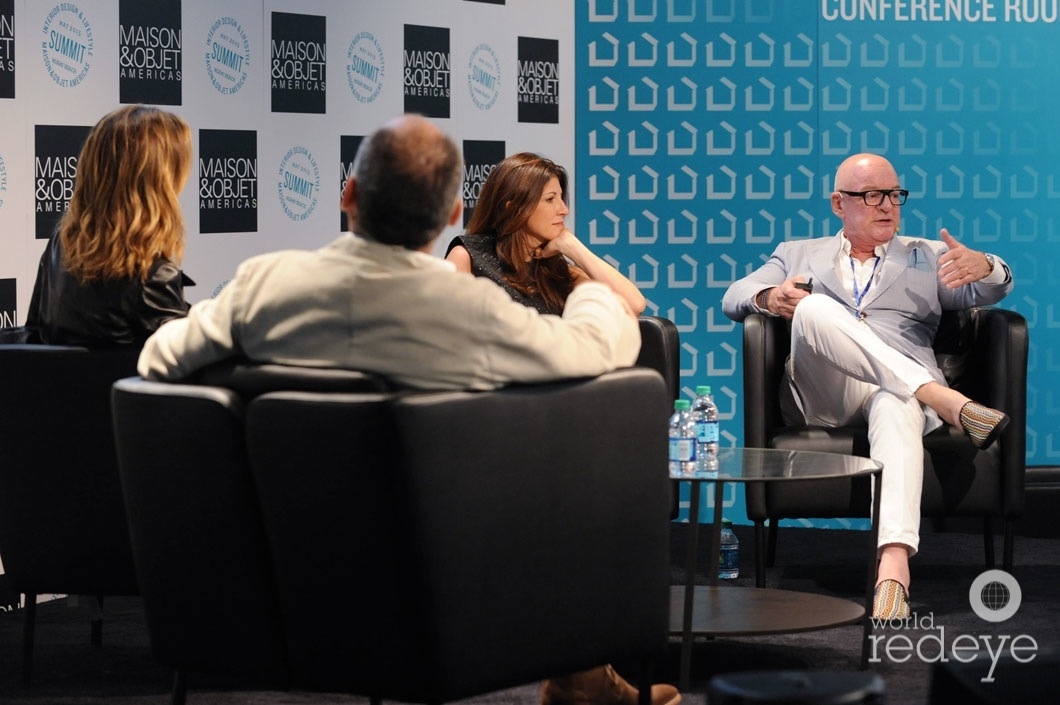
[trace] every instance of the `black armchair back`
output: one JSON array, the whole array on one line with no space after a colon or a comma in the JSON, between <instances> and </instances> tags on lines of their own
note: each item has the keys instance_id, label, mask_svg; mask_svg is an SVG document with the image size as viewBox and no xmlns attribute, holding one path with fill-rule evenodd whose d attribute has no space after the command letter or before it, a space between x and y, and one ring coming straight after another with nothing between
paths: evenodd
<instances>
[{"instance_id":1,"label":"black armchair back","mask_svg":"<svg viewBox=\"0 0 1060 705\"><path fill-rule=\"evenodd\" d=\"M31 678L36 598L37 594L136 595L138 591L119 480L111 422L110 387L116 379L135 373L137 349L119 348L90 350L82 347L34 344L1 344L0 349L0 552L5 572L14 590L25 595L22 678L27 684ZM100 641L99 620L93 625L92 642Z\"/></svg>"},{"instance_id":2,"label":"black armchair back","mask_svg":"<svg viewBox=\"0 0 1060 705\"><path fill-rule=\"evenodd\" d=\"M164 495L180 497L184 519L159 511L130 511L131 532L152 645L160 661L182 671L201 669L226 672L222 654L249 622L260 644L238 657L255 672L246 657L268 659L291 687L433 703L454 700L624 658L654 659L664 651L669 627L669 548L665 426L670 400L659 373L631 367L593 379L512 387L492 392L273 392L244 402L242 416L223 410L232 422L207 419L201 410L173 415L173 397L216 397L215 405L236 407L223 387L162 384L127 378L114 385L114 413L123 481L129 504L156 507ZM225 606L254 582L255 603L213 625L174 602L176 595L207 590ZM147 440L144 430L168 417L174 420L163 441ZM221 430L224 440L204 435L207 426ZM236 554L242 570L221 564ZM216 658L204 663L201 651L217 650ZM230 456L213 448L248 448Z\"/></svg>"},{"instance_id":3,"label":"black armchair back","mask_svg":"<svg viewBox=\"0 0 1060 705\"><path fill-rule=\"evenodd\" d=\"M280 389L336 389L347 392L371 391L387 387L381 378L353 371L305 368L231 360L201 371L190 384L154 383L133 376L116 382L112 389L115 438L134 554L153 653L160 663L175 668L174 702L183 702L187 672L204 672L238 676L265 687L286 687L288 681L286 655L271 562L245 442L245 407L258 395Z\"/></svg>"},{"instance_id":4,"label":"black armchair back","mask_svg":"<svg viewBox=\"0 0 1060 705\"><path fill-rule=\"evenodd\" d=\"M985 451L977 451L959 429L946 425L925 437L925 471L921 507L923 516L941 518L961 516L983 517L987 565L994 565L992 518L1000 518L1004 526L1004 566L1011 569L1015 523L1023 509L1025 469L1028 332L1025 318L1013 311L996 308L980 308L962 312L945 312L934 344L937 358L951 385L975 400L1006 412L1012 420L997 442ZM867 432L862 428L785 427L781 416L778 391L790 346L789 323L783 319L754 314L743 321L744 431L746 446L814 450L868 456ZM760 582L764 571L764 520L775 529L776 520L786 517L868 516L868 487L841 480L799 485L747 486L747 513L756 525Z\"/></svg>"}]
</instances>

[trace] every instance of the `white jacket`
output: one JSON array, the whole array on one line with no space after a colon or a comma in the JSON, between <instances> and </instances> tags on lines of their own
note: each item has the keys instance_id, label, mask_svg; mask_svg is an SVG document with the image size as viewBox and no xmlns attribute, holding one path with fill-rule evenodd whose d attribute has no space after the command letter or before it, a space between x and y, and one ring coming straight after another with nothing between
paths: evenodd
<instances>
[{"instance_id":1,"label":"white jacket","mask_svg":"<svg viewBox=\"0 0 1060 705\"><path fill-rule=\"evenodd\" d=\"M240 355L255 361L315 367L347 368L380 374L403 386L426 389L491 389L515 382L528 383L597 375L635 362L640 346L638 324L606 285L591 282L580 285L570 294L562 317L541 314L518 303L493 282L455 271L450 264L436 257L346 234L317 251L281 251L254 257L241 264L233 280L214 298L196 303L185 318L169 321L147 340L137 364L140 375L147 379L177 380L216 361Z\"/></svg>"}]
</instances>

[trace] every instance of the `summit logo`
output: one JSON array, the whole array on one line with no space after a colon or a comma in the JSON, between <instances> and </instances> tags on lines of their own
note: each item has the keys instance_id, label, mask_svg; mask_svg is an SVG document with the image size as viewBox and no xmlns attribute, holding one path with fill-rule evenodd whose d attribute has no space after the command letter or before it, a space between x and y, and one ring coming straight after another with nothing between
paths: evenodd
<instances>
[{"instance_id":1,"label":"summit logo","mask_svg":"<svg viewBox=\"0 0 1060 705\"><path fill-rule=\"evenodd\" d=\"M94 32L86 14L75 3L64 2L49 10L42 28L41 53L45 68L55 84L63 88L71 88L79 85L84 81L93 65L95 50Z\"/></svg>"},{"instance_id":2,"label":"summit logo","mask_svg":"<svg viewBox=\"0 0 1060 705\"><path fill-rule=\"evenodd\" d=\"M376 37L368 32L362 32L354 37L351 41L346 54L346 76L351 93L359 103L372 103L377 99L383 87L386 65L382 46Z\"/></svg>"},{"instance_id":3,"label":"summit logo","mask_svg":"<svg viewBox=\"0 0 1060 705\"><path fill-rule=\"evenodd\" d=\"M210 28L205 44L205 59L207 74L212 85L219 95L232 95L238 93L246 83L250 66L252 62L252 53L248 35L238 20L226 16L216 20Z\"/></svg>"},{"instance_id":4,"label":"summit logo","mask_svg":"<svg viewBox=\"0 0 1060 705\"><path fill-rule=\"evenodd\" d=\"M282 160L278 171L277 192L281 207L289 219L296 222L304 221L311 216L317 205L321 183L320 170L312 153L302 146L295 146L288 150Z\"/></svg>"},{"instance_id":5,"label":"summit logo","mask_svg":"<svg viewBox=\"0 0 1060 705\"><path fill-rule=\"evenodd\" d=\"M500 94L501 78L501 72L500 61L492 47L487 44L480 44L473 50L468 63L467 74L468 90L473 103L481 110L490 110L495 104Z\"/></svg>"},{"instance_id":6,"label":"summit logo","mask_svg":"<svg viewBox=\"0 0 1060 705\"><path fill-rule=\"evenodd\" d=\"M0 153L0 210L3 209L5 202L5 198L8 188L8 173L6 164L2 153Z\"/></svg>"}]
</instances>

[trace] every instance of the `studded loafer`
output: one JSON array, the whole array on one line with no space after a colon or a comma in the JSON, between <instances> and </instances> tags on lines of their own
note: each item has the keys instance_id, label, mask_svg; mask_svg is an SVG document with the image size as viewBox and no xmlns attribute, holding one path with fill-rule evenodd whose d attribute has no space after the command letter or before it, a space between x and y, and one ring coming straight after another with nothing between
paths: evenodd
<instances>
[{"instance_id":1,"label":"studded loafer","mask_svg":"<svg viewBox=\"0 0 1060 705\"><path fill-rule=\"evenodd\" d=\"M874 594L872 618L883 621L896 619L903 620L910 616L908 596L904 587L900 582L892 579L887 579L882 581L876 586Z\"/></svg>"},{"instance_id":2,"label":"studded loafer","mask_svg":"<svg viewBox=\"0 0 1060 705\"><path fill-rule=\"evenodd\" d=\"M998 437L1008 424L1009 420L1008 415L1002 412L982 405L976 402L969 401L962 408L960 412L960 422L964 433L979 450L987 449Z\"/></svg>"}]
</instances>

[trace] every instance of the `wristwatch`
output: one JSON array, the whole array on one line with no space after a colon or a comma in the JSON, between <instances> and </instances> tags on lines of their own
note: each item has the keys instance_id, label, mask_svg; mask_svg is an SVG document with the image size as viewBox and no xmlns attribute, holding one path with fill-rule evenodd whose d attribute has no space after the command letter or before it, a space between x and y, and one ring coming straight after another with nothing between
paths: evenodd
<instances>
[{"instance_id":1,"label":"wristwatch","mask_svg":"<svg viewBox=\"0 0 1060 705\"><path fill-rule=\"evenodd\" d=\"M992 272L995 266L995 258L992 254L984 253L986 259L990 268L990 272Z\"/></svg>"},{"instance_id":2,"label":"wristwatch","mask_svg":"<svg viewBox=\"0 0 1060 705\"><path fill-rule=\"evenodd\" d=\"M772 287L769 287L758 293L755 300L756 307L768 315L773 315L768 309L768 295Z\"/></svg>"}]
</instances>

